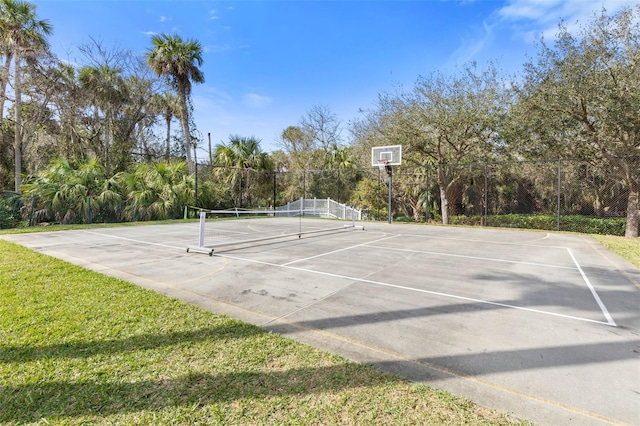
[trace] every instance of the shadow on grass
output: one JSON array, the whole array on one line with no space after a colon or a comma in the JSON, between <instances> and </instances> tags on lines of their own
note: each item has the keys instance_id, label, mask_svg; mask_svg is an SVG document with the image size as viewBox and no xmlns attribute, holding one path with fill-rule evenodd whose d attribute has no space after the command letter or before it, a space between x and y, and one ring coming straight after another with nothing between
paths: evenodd
<instances>
[{"instance_id":1,"label":"shadow on grass","mask_svg":"<svg viewBox=\"0 0 640 426\"><path fill-rule=\"evenodd\" d=\"M61 358L84 358L99 355L104 355L152 349L184 343L208 340L212 341L226 339L236 339L249 337L253 335L264 333L264 331L256 327L236 322L195 330L162 334L144 334L121 339L86 341L75 341L45 346L38 346L0 345L0 362L9 363L19 363L36 361L40 359Z\"/></svg>"},{"instance_id":2,"label":"shadow on grass","mask_svg":"<svg viewBox=\"0 0 640 426\"><path fill-rule=\"evenodd\" d=\"M398 380L383 374L371 374L371 368L352 363L346 363L341 365L315 368L313 367L272 372L253 371L231 372L220 374L206 374L200 373L172 378L148 380L135 382L75 382L65 381L8 386L0 387L0 422L33 422L49 417L107 416L122 413L138 412L143 410L156 411L167 407L196 406L228 402L240 399L256 399L271 397L304 395L358 387L373 386Z\"/></svg>"}]
</instances>

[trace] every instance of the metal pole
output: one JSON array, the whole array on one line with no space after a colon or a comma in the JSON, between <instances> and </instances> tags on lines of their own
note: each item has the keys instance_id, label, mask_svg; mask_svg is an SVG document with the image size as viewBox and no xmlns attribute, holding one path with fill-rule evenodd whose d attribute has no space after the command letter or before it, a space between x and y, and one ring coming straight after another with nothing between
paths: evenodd
<instances>
[{"instance_id":1,"label":"metal pole","mask_svg":"<svg viewBox=\"0 0 640 426\"><path fill-rule=\"evenodd\" d=\"M195 205L198 206L198 173L197 152L197 148L194 144L194 163L195 169L194 167L195 175Z\"/></svg>"},{"instance_id":2,"label":"metal pole","mask_svg":"<svg viewBox=\"0 0 640 426\"><path fill-rule=\"evenodd\" d=\"M558 160L557 182L557 229L559 232L560 228L560 220L561 198L561 160Z\"/></svg>"},{"instance_id":3,"label":"metal pole","mask_svg":"<svg viewBox=\"0 0 640 426\"><path fill-rule=\"evenodd\" d=\"M488 176L487 165L485 162L484 167L484 221L483 225L486 226L488 225Z\"/></svg>"},{"instance_id":4,"label":"metal pole","mask_svg":"<svg viewBox=\"0 0 640 426\"><path fill-rule=\"evenodd\" d=\"M273 176L273 210L275 213L276 209L276 205L277 189L277 173L278 172L274 171Z\"/></svg>"},{"instance_id":5,"label":"metal pole","mask_svg":"<svg viewBox=\"0 0 640 426\"><path fill-rule=\"evenodd\" d=\"M426 222L428 222L430 218L430 211L429 213L430 205L430 179L429 170L429 166L427 163L426 168L426 204L425 208L426 218Z\"/></svg>"},{"instance_id":6,"label":"metal pole","mask_svg":"<svg viewBox=\"0 0 640 426\"><path fill-rule=\"evenodd\" d=\"M391 224L392 222L392 209L391 211L392 205L392 178L393 174L392 170L392 166L389 166L388 173L389 178L388 183L389 181L388 194L388 223Z\"/></svg>"}]
</instances>

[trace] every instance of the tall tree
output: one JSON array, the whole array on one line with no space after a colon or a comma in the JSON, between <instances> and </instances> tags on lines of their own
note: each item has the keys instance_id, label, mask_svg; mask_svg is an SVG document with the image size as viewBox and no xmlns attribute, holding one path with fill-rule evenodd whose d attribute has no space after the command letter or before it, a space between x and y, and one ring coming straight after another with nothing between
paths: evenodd
<instances>
[{"instance_id":1,"label":"tall tree","mask_svg":"<svg viewBox=\"0 0 640 426\"><path fill-rule=\"evenodd\" d=\"M109 152L113 137L113 124L115 111L116 107L121 105L121 101L124 100L126 90L120 69L103 65L101 66L86 66L80 69L78 77L81 88L87 93L91 94L94 105L94 119L97 125L101 121L100 110L102 110L104 117L103 145L97 154L102 158L102 162L108 171L110 169L109 162Z\"/></svg>"},{"instance_id":2,"label":"tall tree","mask_svg":"<svg viewBox=\"0 0 640 426\"><path fill-rule=\"evenodd\" d=\"M189 112L190 97L193 83L204 83L204 76L200 68L203 62L202 54L203 50L201 44L195 40L184 40L177 35L160 34L152 37L153 48L147 52L147 61L156 74L168 78L169 82L177 92L180 106L180 118L185 141L185 150L189 173L195 173L195 167L191 157L191 140Z\"/></svg>"},{"instance_id":3,"label":"tall tree","mask_svg":"<svg viewBox=\"0 0 640 426\"><path fill-rule=\"evenodd\" d=\"M398 95L384 95L380 96L377 110L355 129L364 138L363 143L384 145L399 144L403 146L403 161L419 166L427 164L435 165L440 193L442 223L449 224L448 192L458 176L455 171L457 164L490 158L496 146L500 119L503 115L508 101L506 87L493 65L481 71L474 63L464 67L459 74L444 75L437 72L427 77L420 77L411 92Z\"/></svg>"},{"instance_id":4,"label":"tall tree","mask_svg":"<svg viewBox=\"0 0 640 426\"><path fill-rule=\"evenodd\" d=\"M640 8L629 8L610 16L604 10L575 35L571 34L565 24L560 25L557 41L552 47L542 42L537 58L526 64L519 102L513 112L522 125L518 134L523 143L519 147L523 155L538 156L579 157L592 160L606 157L607 161L599 163L613 166L611 170L602 169L604 173L613 173L628 187L626 237L637 238L640 219L639 203L640 181L640 121L637 116L640 103Z\"/></svg>"},{"instance_id":5,"label":"tall tree","mask_svg":"<svg viewBox=\"0 0 640 426\"><path fill-rule=\"evenodd\" d=\"M153 100L153 106L156 112L159 112L162 116L165 122L166 133L165 148L165 160L169 161L171 148L171 123L173 119L177 114L180 108L178 98L173 94L169 92L162 92L164 93L154 95Z\"/></svg>"},{"instance_id":6,"label":"tall tree","mask_svg":"<svg viewBox=\"0 0 640 426\"><path fill-rule=\"evenodd\" d=\"M309 109L300 121L300 127L305 133L311 137L314 148L321 149L326 152L330 152L333 146L341 145L341 124L335 113L327 106L315 105Z\"/></svg>"},{"instance_id":7,"label":"tall tree","mask_svg":"<svg viewBox=\"0 0 640 426\"><path fill-rule=\"evenodd\" d=\"M13 58L14 70L14 84L15 136L14 140L15 170L15 191L20 193L22 166L22 122L21 83L20 76L22 58L36 51L47 47L46 37L51 33L52 28L47 20L38 20L36 13L36 6L25 1L7 0L0 0L0 31L2 35L2 45L5 58L5 73L7 77L2 79L0 111L4 110L4 101L6 94L6 83L8 79L10 63Z\"/></svg>"}]
</instances>

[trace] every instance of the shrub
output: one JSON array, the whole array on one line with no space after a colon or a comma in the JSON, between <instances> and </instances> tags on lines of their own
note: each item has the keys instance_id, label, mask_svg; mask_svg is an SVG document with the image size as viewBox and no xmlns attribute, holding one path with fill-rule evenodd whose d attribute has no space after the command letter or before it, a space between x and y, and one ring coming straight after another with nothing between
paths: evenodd
<instances>
[{"instance_id":1,"label":"shrub","mask_svg":"<svg viewBox=\"0 0 640 426\"><path fill-rule=\"evenodd\" d=\"M21 218L20 211L22 207L22 201L20 195L16 193L7 191L3 191L0 197L0 229L13 228L19 225Z\"/></svg>"},{"instance_id":2,"label":"shrub","mask_svg":"<svg viewBox=\"0 0 640 426\"><path fill-rule=\"evenodd\" d=\"M584 216L572 215L570 216L560 216L559 229L561 231L578 232L582 233L624 236L626 223L626 218L597 218ZM495 215L487 217L487 226L496 227L547 230L558 230L558 217L551 215L538 215L511 214L507 215ZM477 215L473 216L455 216L449 219L452 225L461 225L478 226L482 225L482 216Z\"/></svg>"}]
</instances>

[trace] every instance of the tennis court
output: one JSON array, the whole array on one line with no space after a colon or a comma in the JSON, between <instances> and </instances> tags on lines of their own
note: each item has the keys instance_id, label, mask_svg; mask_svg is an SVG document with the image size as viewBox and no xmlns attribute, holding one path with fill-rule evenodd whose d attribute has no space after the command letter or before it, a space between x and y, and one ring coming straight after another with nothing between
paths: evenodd
<instances>
[{"instance_id":1,"label":"tennis court","mask_svg":"<svg viewBox=\"0 0 640 426\"><path fill-rule=\"evenodd\" d=\"M278 237L249 243L227 243L214 249L212 256L185 251L187 247L198 246L198 222L2 236L31 248L252 323L305 342L455 394L539 424L640 424L640 271L586 236L500 230L371 223L361 227L334 229L300 237L283 229L273 228ZM255 219L225 222L224 232L240 241L268 226ZM304 218L304 226L320 228L326 226L327 220Z\"/></svg>"}]
</instances>

